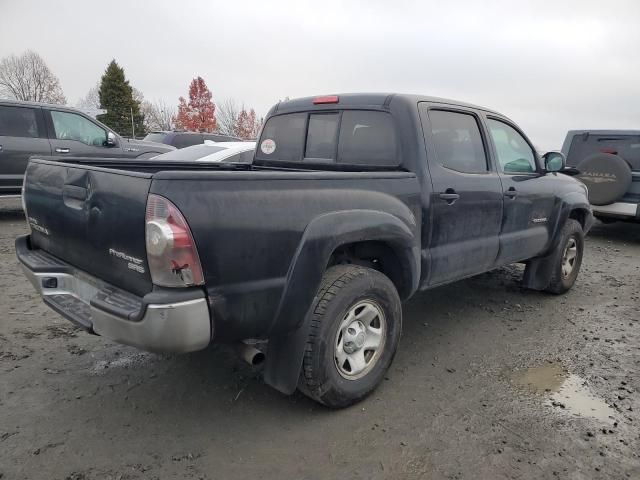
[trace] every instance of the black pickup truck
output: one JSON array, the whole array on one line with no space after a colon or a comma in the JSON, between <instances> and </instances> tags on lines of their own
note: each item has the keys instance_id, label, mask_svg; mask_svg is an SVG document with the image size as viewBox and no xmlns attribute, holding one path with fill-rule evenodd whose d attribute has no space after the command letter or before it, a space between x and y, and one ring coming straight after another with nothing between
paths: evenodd
<instances>
[{"instance_id":1,"label":"black pickup truck","mask_svg":"<svg viewBox=\"0 0 640 480\"><path fill-rule=\"evenodd\" d=\"M393 359L400 338L402 318L401 302L415 293L516 262L525 262L524 286L558 294L569 290L576 280L583 255L584 236L593 222L585 185L559 172L564 168L564 157L555 151L540 158L527 138L511 120L490 110L448 100L400 94L351 94L298 99L279 103L269 111L252 165L137 162L102 159L76 159L61 164L44 158L30 160L25 181L24 201L31 233L16 240L16 252L27 276L50 307L89 331L145 350L183 352L202 349L213 342L244 343L257 339L268 340L264 374L266 382L286 394L298 389L326 406L343 407L364 398L379 383Z\"/></svg>"}]
</instances>

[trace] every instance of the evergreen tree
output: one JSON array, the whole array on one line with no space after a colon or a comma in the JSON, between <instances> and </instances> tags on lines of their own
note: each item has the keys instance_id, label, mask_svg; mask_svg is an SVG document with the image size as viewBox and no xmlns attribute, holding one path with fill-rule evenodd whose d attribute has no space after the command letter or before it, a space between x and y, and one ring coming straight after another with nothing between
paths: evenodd
<instances>
[{"instance_id":1,"label":"evergreen tree","mask_svg":"<svg viewBox=\"0 0 640 480\"><path fill-rule=\"evenodd\" d=\"M101 79L99 93L100 105L102 109L106 109L106 113L97 116L98 120L110 127L119 134L128 137L132 136L132 114L135 130L135 135L139 136L144 134L144 116L140 111L140 103L134 99L133 90L126 79L123 68L118 65L115 60L112 60Z\"/></svg>"}]
</instances>

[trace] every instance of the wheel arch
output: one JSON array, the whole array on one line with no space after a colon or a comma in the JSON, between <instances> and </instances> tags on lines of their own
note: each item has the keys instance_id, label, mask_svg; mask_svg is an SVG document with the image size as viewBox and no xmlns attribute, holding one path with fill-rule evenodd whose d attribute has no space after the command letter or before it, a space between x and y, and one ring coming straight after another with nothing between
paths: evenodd
<instances>
[{"instance_id":1,"label":"wheel arch","mask_svg":"<svg viewBox=\"0 0 640 480\"><path fill-rule=\"evenodd\" d=\"M562 229L568 220L574 220L579 223L585 235L590 228L593 221L593 217L589 205L582 200L572 201L569 197L562 204L556 225L555 225L549 247L544 255L528 260L522 283L524 287L535 290L545 290L548 286L552 279L554 262L556 261L557 250L562 234Z\"/></svg>"},{"instance_id":2,"label":"wheel arch","mask_svg":"<svg viewBox=\"0 0 640 480\"><path fill-rule=\"evenodd\" d=\"M380 264L384 263L389 277L398 290L402 298L407 298L417 290L420 276L420 243L419 227L412 215L402 218L385 212L369 210L348 210L323 215L314 219L307 227L288 270L285 288L276 314L270 327L269 348L265 368L265 382L283 393L290 394L296 389L309 327L309 311L326 269L336 263L343 252L355 252L354 263L376 259Z\"/></svg>"}]
</instances>

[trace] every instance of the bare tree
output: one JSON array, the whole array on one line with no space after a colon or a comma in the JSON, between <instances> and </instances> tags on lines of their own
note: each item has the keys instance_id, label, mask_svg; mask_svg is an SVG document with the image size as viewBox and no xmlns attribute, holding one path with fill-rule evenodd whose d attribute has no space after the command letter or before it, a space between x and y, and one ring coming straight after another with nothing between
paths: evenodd
<instances>
[{"instance_id":1,"label":"bare tree","mask_svg":"<svg viewBox=\"0 0 640 480\"><path fill-rule=\"evenodd\" d=\"M143 101L141 107L141 111L144 115L145 128L147 131L162 130L174 130L174 118L177 112L175 107L168 105L162 100L158 100L154 102Z\"/></svg>"},{"instance_id":2,"label":"bare tree","mask_svg":"<svg viewBox=\"0 0 640 480\"><path fill-rule=\"evenodd\" d=\"M66 100L58 79L50 70L40 55L30 50L19 56L13 55L3 58L0 62L0 95L20 100L60 104L65 104Z\"/></svg>"},{"instance_id":3,"label":"bare tree","mask_svg":"<svg viewBox=\"0 0 640 480\"><path fill-rule=\"evenodd\" d=\"M140 90L134 87L132 87L132 94L133 100L137 102L141 105L144 101L144 96Z\"/></svg>"},{"instance_id":4,"label":"bare tree","mask_svg":"<svg viewBox=\"0 0 640 480\"><path fill-rule=\"evenodd\" d=\"M225 135L234 135L239 115L242 109L234 98L228 98L216 103L216 117L218 128L218 132Z\"/></svg>"},{"instance_id":5,"label":"bare tree","mask_svg":"<svg viewBox=\"0 0 640 480\"><path fill-rule=\"evenodd\" d=\"M86 95L79 100L76 104L76 108L83 110L96 110L100 109L99 88L99 83L98 83L88 91Z\"/></svg>"}]
</instances>

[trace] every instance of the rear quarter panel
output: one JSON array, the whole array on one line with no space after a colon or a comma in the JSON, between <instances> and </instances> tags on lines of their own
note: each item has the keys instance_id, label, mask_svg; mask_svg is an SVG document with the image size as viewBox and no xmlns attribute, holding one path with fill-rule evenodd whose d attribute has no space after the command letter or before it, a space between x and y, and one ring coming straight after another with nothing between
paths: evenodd
<instances>
[{"instance_id":1,"label":"rear quarter panel","mask_svg":"<svg viewBox=\"0 0 640 480\"><path fill-rule=\"evenodd\" d=\"M287 318L274 324L290 280L298 283L293 290L309 292L312 299L318 286L317 269L324 270L328 261L327 246L340 243L340 225L329 226L313 233L313 249L320 260L312 265L308 275L292 275L294 262L298 259L302 240L310 224L323 224L317 219L340 212L351 212L348 216L336 215L335 222L352 220L358 211L380 212L399 220L413 236L419 246L421 217L418 182L414 174L402 172L351 173L347 172L297 172L252 171L240 172L160 173L154 177L151 192L167 197L178 207L187 219L195 239L204 272L206 285L212 308L216 337L220 340L266 337L281 330L293 327L303 319ZM365 241L369 231L356 239ZM301 310L294 310L289 315L299 316ZM297 296L293 300L304 303L308 302Z\"/></svg>"}]
</instances>

